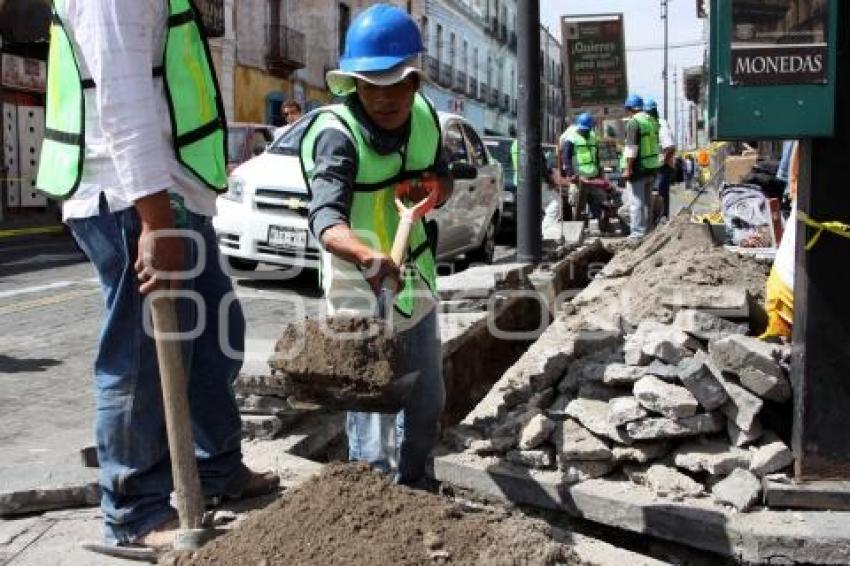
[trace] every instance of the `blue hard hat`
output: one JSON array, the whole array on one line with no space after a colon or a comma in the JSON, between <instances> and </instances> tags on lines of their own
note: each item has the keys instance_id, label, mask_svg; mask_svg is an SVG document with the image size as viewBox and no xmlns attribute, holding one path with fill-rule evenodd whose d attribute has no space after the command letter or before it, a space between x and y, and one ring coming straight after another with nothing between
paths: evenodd
<instances>
[{"instance_id":1,"label":"blue hard hat","mask_svg":"<svg viewBox=\"0 0 850 566\"><path fill-rule=\"evenodd\" d=\"M595 122L591 114L586 112L585 112L576 117L576 122L575 122L578 128L581 129L590 130L594 128Z\"/></svg>"},{"instance_id":2,"label":"blue hard hat","mask_svg":"<svg viewBox=\"0 0 850 566\"><path fill-rule=\"evenodd\" d=\"M658 106L657 102L653 99L647 99L645 102L644 111L649 112L655 110L656 110L657 112Z\"/></svg>"},{"instance_id":3,"label":"blue hard hat","mask_svg":"<svg viewBox=\"0 0 850 566\"><path fill-rule=\"evenodd\" d=\"M636 94L630 94L627 98L624 104L625 108L641 110L643 109L644 105L642 97Z\"/></svg>"},{"instance_id":4,"label":"blue hard hat","mask_svg":"<svg viewBox=\"0 0 850 566\"><path fill-rule=\"evenodd\" d=\"M340 70L346 72L379 72L388 70L424 51L419 28L407 12L395 6L387 4L375 4L358 14L351 23L346 35L345 48L340 61Z\"/></svg>"}]
</instances>

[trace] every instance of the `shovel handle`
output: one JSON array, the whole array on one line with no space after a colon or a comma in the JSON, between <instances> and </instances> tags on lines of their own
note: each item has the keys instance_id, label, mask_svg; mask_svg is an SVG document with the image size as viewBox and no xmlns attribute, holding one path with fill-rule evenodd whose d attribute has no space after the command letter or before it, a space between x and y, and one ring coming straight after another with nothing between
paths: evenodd
<instances>
[{"instance_id":1,"label":"shovel handle","mask_svg":"<svg viewBox=\"0 0 850 566\"><path fill-rule=\"evenodd\" d=\"M163 399L164 410L175 494L175 500L181 530L198 529L202 528L203 508L203 500L193 445L188 396L188 386L183 364L181 342L175 338L179 335L179 329L174 302L169 296L151 296L151 309Z\"/></svg>"}]
</instances>

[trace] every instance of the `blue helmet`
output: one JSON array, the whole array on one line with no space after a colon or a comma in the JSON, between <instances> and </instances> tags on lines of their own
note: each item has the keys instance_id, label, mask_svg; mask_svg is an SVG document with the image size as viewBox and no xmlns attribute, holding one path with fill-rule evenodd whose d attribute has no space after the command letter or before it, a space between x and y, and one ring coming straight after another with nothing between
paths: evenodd
<instances>
[{"instance_id":1,"label":"blue helmet","mask_svg":"<svg viewBox=\"0 0 850 566\"><path fill-rule=\"evenodd\" d=\"M595 122L591 114L586 112L585 112L577 116L575 123L577 127L580 129L590 130L594 128Z\"/></svg>"},{"instance_id":2,"label":"blue helmet","mask_svg":"<svg viewBox=\"0 0 850 566\"><path fill-rule=\"evenodd\" d=\"M644 104L642 97L636 94L630 94L627 98L624 104L625 108L636 110L643 110Z\"/></svg>"},{"instance_id":3,"label":"blue helmet","mask_svg":"<svg viewBox=\"0 0 850 566\"><path fill-rule=\"evenodd\" d=\"M387 4L374 4L359 14L351 23L346 35L345 48L340 61L340 70L347 72L379 72L388 70L423 51L420 30L414 21L403 9Z\"/></svg>"},{"instance_id":4,"label":"blue helmet","mask_svg":"<svg viewBox=\"0 0 850 566\"><path fill-rule=\"evenodd\" d=\"M658 110L658 106L657 102L653 99L647 99L645 102L644 111L649 112L654 110L656 111Z\"/></svg>"}]
</instances>

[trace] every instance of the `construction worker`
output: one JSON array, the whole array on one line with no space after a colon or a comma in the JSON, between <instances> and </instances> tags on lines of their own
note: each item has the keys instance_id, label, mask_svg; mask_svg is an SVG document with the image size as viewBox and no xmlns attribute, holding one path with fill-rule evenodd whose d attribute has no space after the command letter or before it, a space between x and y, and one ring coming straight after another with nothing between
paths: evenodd
<instances>
[{"instance_id":1,"label":"construction worker","mask_svg":"<svg viewBox=\"0 0 850 566\"><path fill-rule=\"evenodd\" d=\"M345 100L318 112L303 134L300 157L312 198L308 210L309 229L323 245L322 278L329 314L374 316L382 285L388 279L398 285L403 276L389 255L399 221L393 198L399 181L424 181L424 174L446 175L444 159L439 157L441 129L432 103L417 91L424 76L417 63L423 48L418 26L404 10L385 4L376 4L361 12L349 26L339 69L327 72L328 89ZM399 482L413 486L423 479L427 460L437 440L438 423L445 401L437 310L435 257L421 220L413 224L408 249L409 267L391 313L393 323L406 347L405 372L420 373L408 404L399 415L352 412L346 417L350 459L368 461L373 467L390 473ZM415 202L429 196L442 203L450 193L448 184L429 181L415 184L410 196Z\"/></svg>"},{"instance_id":2,"label":"construction worker","mask_svg":"<svg viewBox=\"0 0 850 566\"><path fill-rule=\"evenodd\" d=\"M627 182L628 199L630 204L630 238L639 239L648 233L650 221L652 192L657 171L660 165L658 132L650 116L645 112L643 99L639 95L633 94L626 99L624 106L628 119L626 123L624 148L621 164L623 175Z\"/></svg>"},{"instance_id":3,"label":"construction worker","mask_svg":"<svg viewBox=\"0 0 850 566\"><path fill-rule=\"evenodd\" d=\"M559 140L561 160L561 176L569 181L569 187L568 202L572 209L572 219L577 220L584 218L588 200L588 194L589 188L585 181L598 178L602 172L599 165L598 142L597 134L594 130L595 121L588 112L578 115L574 123L562 135ZM599 206L605 196L591 195L591 207L593 215L598 218L599 214Z\"/></svg>"},{"instance_id":4,"label":"construction worker","mask_svg":"<svg viewBox=\"0 0 850 566\"><path fill-rule=\"evenodd\" d=\"M107 308L94 367L96 407L95 429L106 543L109 553L169 548L176 532L176 514L170 503L172 480L155 343L146 323L148 294L178 286L195 300L177 304L180 328L195 335L183 342L195 450L203 493L211 500L269 493L279 486L278 476L251 472L241 461L241 422L232 387L242 364L245 321L229 277L222 271L216 238L211 223L217 194L226 189L226 126L218 87L198 14L187 0L133 2L106 0L54 0L48 63L46 128L36 186L52 198L63 200L63 218L97 272ZM219 320L220 305L227 305L225 318ZM180 229L185 236L162 231ZM198 318L207 322L196 328Z\"/></svg>"},{"instance_id":5,"label":"construction worker","mask_svg":"<svg viewBox=\"0 0 850 566\"><path fill-rule=\"evenodd\" d=\"M661 151L661 162L658 170L657 181L657 186L659 194L663 200L663 217L670 219L670 186L675 174L675 158L676 150L674 137L667 121L659 116L657 102L653 99L647 99L645 106L645 110L652 120L658 132L659 142L659 147Z\"/></svg>"}]
</instances>

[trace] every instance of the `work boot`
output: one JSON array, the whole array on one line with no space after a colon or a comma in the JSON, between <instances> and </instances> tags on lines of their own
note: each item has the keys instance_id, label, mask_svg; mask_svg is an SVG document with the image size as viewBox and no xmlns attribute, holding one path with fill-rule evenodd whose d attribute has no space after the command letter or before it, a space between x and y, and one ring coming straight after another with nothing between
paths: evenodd
<instances>
[{"instance_id":1,"label":"work boot","mask_svg":"<svg viewBox=\"0 0 850 566\"><path fill-rule=\"evenodd\" d=\"M140 546L154 550L157 552L172 549L179 527L179 523L177 519L170 519L134 541L134 545Z\"/></svg>"},{"instance_id":2,"label":"work boot","mask_svg":"<svg viewBox=\"0 0 850 566\"><path fill-rule=\"evenodd\" d=\"M231 479L224 488L223 495L226 500L236 500L257 497L272 493L277 490L280 484L280 477L272 471L258 472L253 471L243 464L240 464L239 468Z\"/></svg>"}]
</instances>

